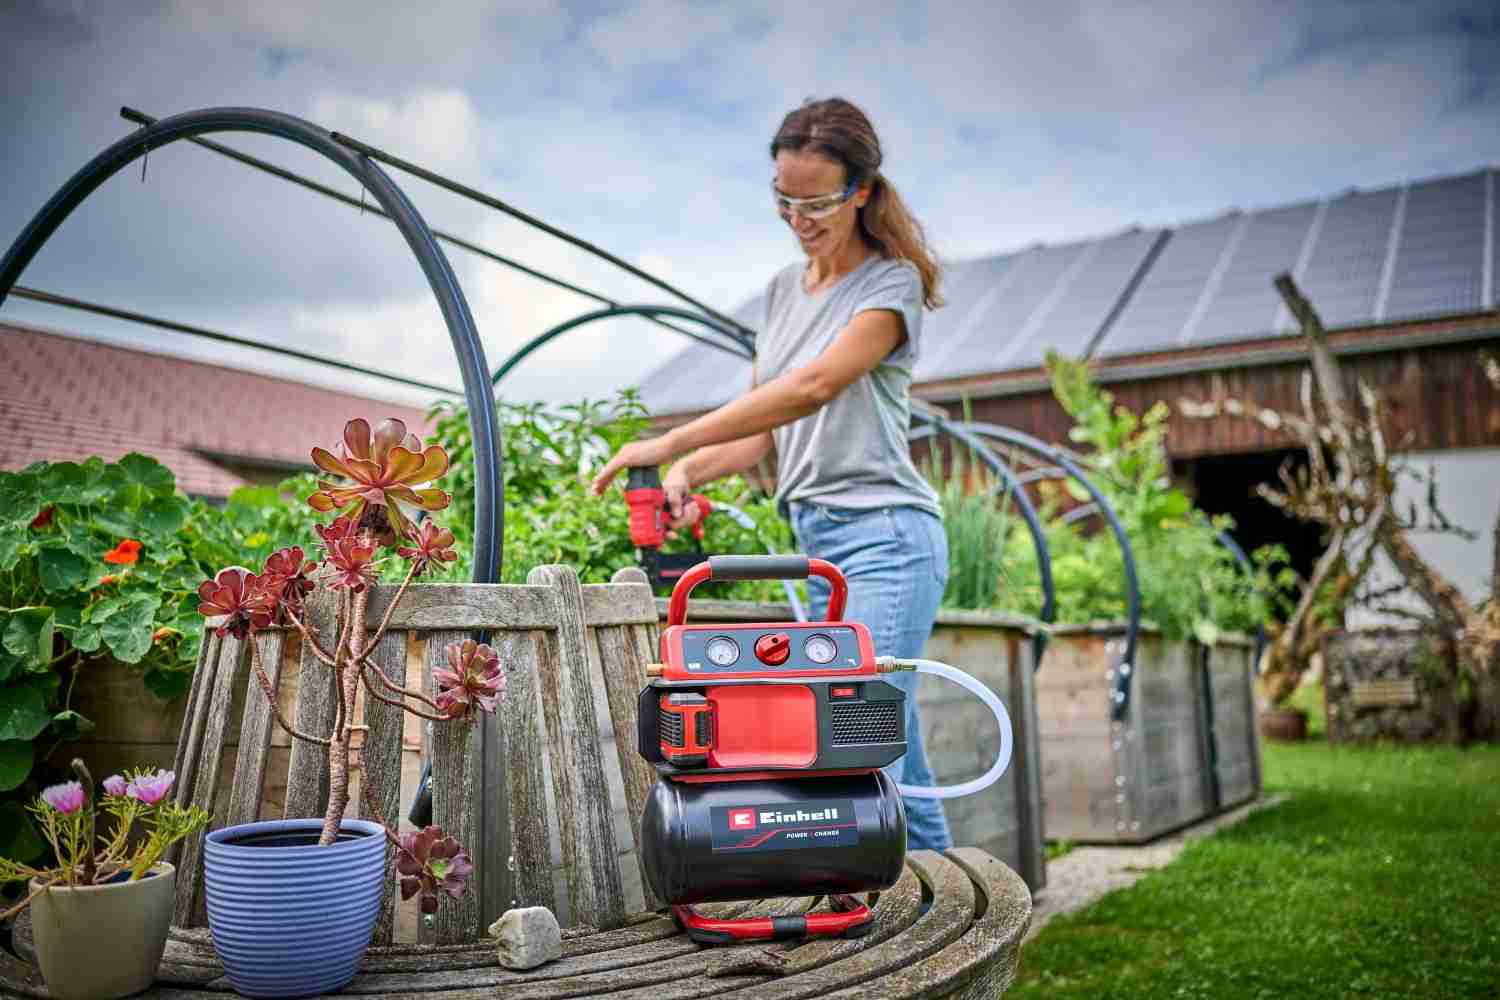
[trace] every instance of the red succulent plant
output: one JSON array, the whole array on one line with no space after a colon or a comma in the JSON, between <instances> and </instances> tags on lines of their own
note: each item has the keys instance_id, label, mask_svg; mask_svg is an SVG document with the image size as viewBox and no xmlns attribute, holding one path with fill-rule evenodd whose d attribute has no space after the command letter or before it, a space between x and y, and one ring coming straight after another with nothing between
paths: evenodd
<instances>
[{"instance_id":1,"label":"red succulent plant","mask_svg":"<svg viewBox=\"0 0 1500 1000\"><path fill-rule=\"evenodd\" d=\"M201 583L197 590L201 602L197 611L206 616L225 616L225 620L214 629L219 637L231 634L240 639L246 638L251 628L263 628L270 624L275 603L263 586L258 576L241 567L230 567L220 571L214 579Z\"/></svg>"},{"instance_id":2,"label":"red succulent plant","mask_svg":"<svg viewBox=\"0 0 1500 1000\"><path fill-rule=\"evenodd\" d=\"M453 719L468 715L473 707L491 714L495 711L497 699L506 686L496 651L486 644L479 644L471 639L449 644L445 650L449 669L434 668L432 675L437 691L434 701L440 710Z\"/></svg>"},{"instance_id":3,"label":"red succulent plant","mask_svg":"<svg viewBox=\"0 0 1500 1000\"><path fill-rule=\"evenodd\" d=\"M457 900L464 894L467 879L473 870L473 864L458 842L437 826L428 826L422 830L410 832L401 837L396 863L403 901L420 894L420 908L423 913L435 913L438 905L437 893L441 890Z\"/></svg>"},{"instance_id":4,"label":"red succulent plant","mask_svg":"<svg viewBox=\"0 0 1500 1000\"><path fill-rule=\"evenodd\" d=\"M459 558L454 548L455 538L452 532L441 528L429 518L408 534L407 538L414 543L413 547L401 547L397 549L398 555L413 562L413 577L420 576L435 562L454 562Z\"/></svg>"},{"instance_id":5,"label":"red succulent plant","mask_svg":"<svg viewBox=\"0 0 1500 1000\"><path fill-rule=\"evenodd\" d=\"M377 582L378 576L373 562L378 550L378 540L368 535L342 537L327 546L328 556L327 563L335 571L328 579L329 586L336 588L347 588L357 594Z\"/></svg>"},{"instance_id":6,"label":"red succulent plant","mask_svg":"<svg viewBox=\"0 0 1500 1000\"><path fill-rule=\"evenodd\" d=\"M267 559L260 580L261 587L273 600L275 611L279 614L283 609L300 616L305 598L314 590L316 585L310 574L318 565L315 561L307 560L301 547L293 546L273 552Z\"/></svg>"},{"instance_id":7,"label":"red succulent plant","mask_svg":"<svg viewBox=\"0 0 1500 1000\"><path fill-rule=\"evenodd\" d=\"M320 480L320 488L307 499L312 508L323 512L349 507L349 518L359 524L369 507L382 507L390 531L381 539L388 546L407 536L411 523L401 505L432 511L446 509L451 499L447 493L437 488L416 489L417 485L432 482L447 473L449 457L439 445L422 449L420 439L409 433L401 420L389 417L376 425L373 434L367 421L358 418L347 422L340 456L316 447L310 453L315 464L325 472L353 482L350 486Z\"/></svg>"}]
</instances>

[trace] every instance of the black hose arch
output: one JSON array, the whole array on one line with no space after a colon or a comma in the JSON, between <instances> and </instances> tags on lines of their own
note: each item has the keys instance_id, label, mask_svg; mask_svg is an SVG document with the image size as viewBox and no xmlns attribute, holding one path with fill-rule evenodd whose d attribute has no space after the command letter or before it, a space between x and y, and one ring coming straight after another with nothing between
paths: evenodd
<instances>
[{"instance_id":1,"label":"black hose arch","mask_svg":"<svg viewBox=\"0 0 1500 1000\"><path fill-rule=\"evenodd\" d=\"M1048 625L1056 620L1056 597L1049 550L1040 518L1025 491L1007 464L1000 460L984 442L963 428L948 421L923 414L915 414L916 418L926 423L908 434L908 441L919 441L944 433L964 444L1001 479L1005 492L1014 498L1032 539L1037 558L1043 601L1037 618ZM1047 639L1047 630L1039 630L1033 642L1034 671L1040 668Z\"/></svg>"},{"instance_id":2,"label":"black hose arch","mask_svg":"<svg viewBox=\"0 0 1500 1000\"><path fill-rule=\"evenodd\" d=\"M529 355L555 338L574 329L597 321L624 316L643 316L649 318L668 316L697 323L728 338L739 347L739 351L704 340L699 341L747 360L754 360L753 346L736 330L706 314L671 305L621 304L582 314L555 326L534 337L513 352L496 370L491 378L492 384L497 384Z\"/></svg>"},{"instance_id":3,"label":"black hose arch","mask_svg":"<svg viewBox=\"0 0 1500 1000\"><path fill-rule=\"evenodd\" d=\"M962 425L980 436L993 438L1014 447L1019 447L1047 459L1083 486L1104 517L1120 548L1125 575L1127 606L1126 647L1123 660L1116 672L1115 691L1111 705L1111 720L1124 721L1129 709L1140 625L1140 591L1133 550L1113 507L1073 460L1065 452L1020 431L987 423L975 422Z\"/></svg>"},{"instance_id":4,"label":"black hose arch","mask_svg":"<svg viewBox=\"0 0 1500 1000\"><path fill-rule=\"evenodd\" d=\"M1251 561L1242 548L1227 532L1220 531L1216 533L1216 540L1231 553L1242 570L1250 581L1252 590L1255 586L1255 573ZM1254 651L1251 672L1253 678L1258 670L1265 646L1267 636L1263 614L1257 622Z\"/></svg>"},{"instance_id":5,"label":"black hose arch","mask_svg":"<svg viewBox=\"0 0 1500 1000\"><path fill-rule=\"evenodd\" d=\"M113 143L72 176L37 213L0 260L0 306L24 269L76 206L116 173L149 151L176 141L219 132L244 132L271 135L298 143L340 166L367 190L396 224L419 263L436 298L451 337L462 374L475 452L475 520L473 581L483 584L499 580L503 539L503 485L499 429L492 386L474 320L451 267L418 211L377 163L333 141L331 133L295 116L261 109L229 107L191 111L165 118Z\"/></svg>"}]
</instances>

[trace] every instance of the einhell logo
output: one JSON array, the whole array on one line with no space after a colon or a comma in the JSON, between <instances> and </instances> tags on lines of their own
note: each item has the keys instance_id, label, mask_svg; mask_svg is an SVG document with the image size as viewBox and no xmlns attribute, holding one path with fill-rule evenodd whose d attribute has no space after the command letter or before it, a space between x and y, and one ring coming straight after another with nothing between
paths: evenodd
<instances>
[{"instance_id":1,"label":"einhell logo","mask_svg":"<svg viewBox=\"0 0 1500 1000\"><path fill-rule=\"evenodd\" d=\"M728 814L728 823L730 831L752 831L756 829L756 821L755 810L750 808L731 809Z\"/></svg>"},{"instance_id":2,"label":"einhell logo","mask_svg":"<svg viewBox=\"0 0 1500 1000\"><path fill-rule=\"evenodd\" d=\"M759 822L768 825L777 825L795 823L803 823L835 820L839 819L839 812L837 808L830 807L815 811L805 811L800 809L794 812L764 811L759 812ZM734 816L731 812L731 824Z\"/></svg>"}]
</instances>

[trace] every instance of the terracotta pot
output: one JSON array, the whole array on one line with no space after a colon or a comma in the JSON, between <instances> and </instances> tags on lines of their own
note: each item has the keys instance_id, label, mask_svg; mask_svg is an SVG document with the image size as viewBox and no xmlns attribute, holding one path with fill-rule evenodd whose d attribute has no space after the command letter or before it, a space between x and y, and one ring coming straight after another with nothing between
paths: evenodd
<instances>
[{"instance_id":1,"label":"terracotta pot","mask_svg":"<svg viewBox=\"0 0 1500 1000\"><path fill-rule=\"evenodd\" d=\"M1270 740L1284 742L1305 740L1307 736L1307 713L1299 709L1286 709L1282 708L1261 710L1259 717L1260 730L1263 737Z\"/></svg>"},{"instance_id":2,"label":"terracotta pot","mask_svg":"<svg viewBox=\"0 0 1500 1000\"><path fill-rule=\"evenodd\" d=\"M67 887L55 886L37 895L30 904L35 954L50 995L61 1000L112 1000L144 991L152 985L163 954L175 900L175 868L165 862L155 865L148 876L134 882L122 881L90 886Z\"/></svg>"}]
</instances>

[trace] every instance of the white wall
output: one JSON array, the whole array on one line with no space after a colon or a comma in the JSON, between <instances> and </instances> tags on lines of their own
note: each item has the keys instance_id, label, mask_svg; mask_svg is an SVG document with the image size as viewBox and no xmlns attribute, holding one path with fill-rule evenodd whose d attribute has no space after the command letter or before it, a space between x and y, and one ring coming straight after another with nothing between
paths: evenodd
<instances>
[{"instance_id":1,"label":"white wall","mask_svg":"<svg viewBox=\"0 0 1500 1000\"><path fill-rule=\"evenodd\" d=\"M1417 551L1474 602L1487 598L1494 546L1493 530L1500 505L1500 449L1467 449L1455 451L1421 452L1405 456L1410 465L1425 474L1430 466L1436 470L1438 507L1450 521L1478 535L1473 541L1451 535L1412 533L1409 537ZM1425 484L1405 477L1398 491L1398 509L1404 513L1414 501L1422 521L1426 520ZM1372 588L1396 582L1400 578L1382 552L1372 570L1368 585ZM1377 615L1363 608L1349 612L1349 625L1356 627L1400 621L1394 617ZM1403 595L1402 606L1422 607L1414 596Z\"/></svg>"}]
</instances>

